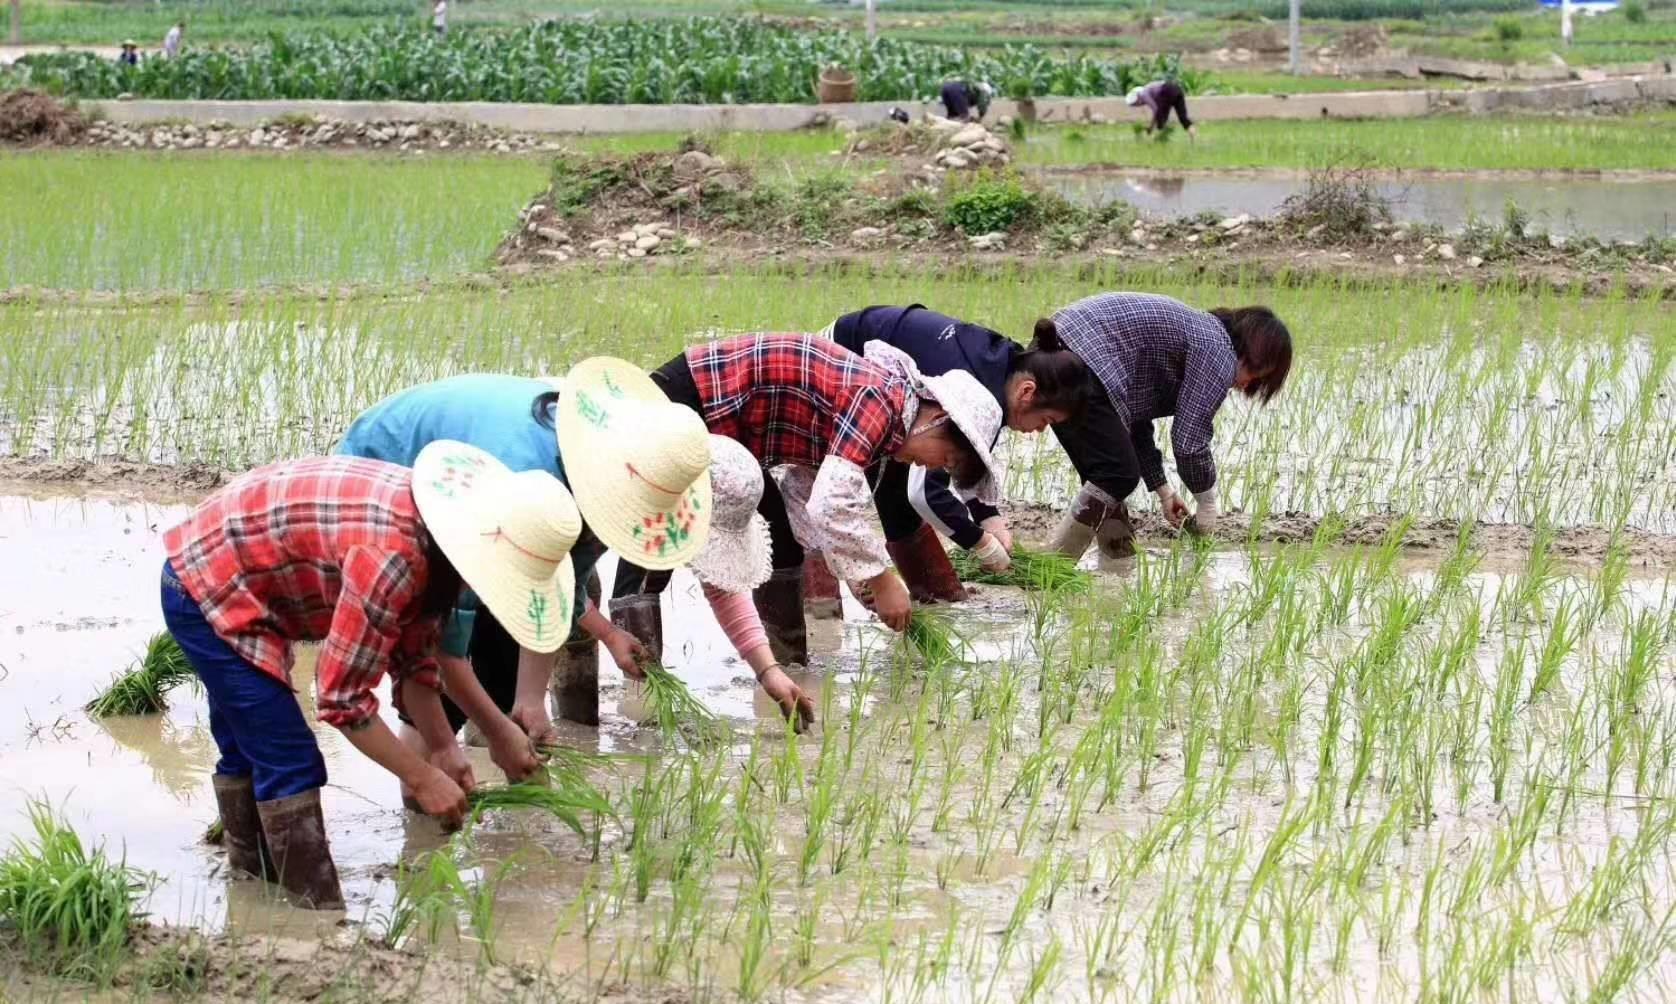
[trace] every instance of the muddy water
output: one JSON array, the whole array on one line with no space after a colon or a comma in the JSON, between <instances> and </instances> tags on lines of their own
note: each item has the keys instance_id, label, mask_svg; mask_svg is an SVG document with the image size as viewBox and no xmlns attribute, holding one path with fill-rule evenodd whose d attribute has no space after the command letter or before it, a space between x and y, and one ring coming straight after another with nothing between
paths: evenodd
<instances>
[{"instance_id":1,"label":"muddy water","mask_svg":"<svg viewBox=\"0 0 1676 1004\"><path fill-rule=\"evenodd\" d=\"M1454 231L1476 218L1499 225L1509 200L1529 214L1533 228L1562 236L1586 235L1605 240L1639 241L1648 237L1676 236L1676 181L1636 179L1477 179L1420 177L1381 185L1399 221L1431 225ZM1128 202L1147 215L1170 218L1209 212L1232 215L1272 216L1305 182L1299 177L1228 177L1103 172L1043 175L1047 185L1079 204L1100 204L1116 200Z\"/></svg>"}]
</instances>

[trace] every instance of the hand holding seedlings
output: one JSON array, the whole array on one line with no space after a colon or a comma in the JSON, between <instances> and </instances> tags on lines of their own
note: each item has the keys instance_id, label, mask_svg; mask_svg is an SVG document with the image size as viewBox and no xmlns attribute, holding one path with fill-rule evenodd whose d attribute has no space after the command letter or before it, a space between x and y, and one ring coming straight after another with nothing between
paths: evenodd
<instances>
[{"instance_id":1,"label":"hand holding seedlings","mask_svg":"<svg viewBox=\"0 0 1676 1004\"><path fill-rule=\"evenodd\" d=\"M1169 526L1179 529L1191 514L1189 508L1172 487L1166 484L1156 492L1160 507L1161 515Z\"/></svg>"},{"instance_id":2,"label":"hand holding seedlings","mask_svg":"<svg viewBox=\"0 0 1676 1004\"><path fill-rule=\"evenodd\" d=\"M1011 561L1009 550L995 535L986 532L980 539L973 551L983 569L987 572L997 574L1004 572L1010 567Z\"/></svg>"},{"instance_id":3,"label":"hand holding seedlings","mask_svg":"<svg viewBox=\"0 0 1676 1004\"><path fill-rule=\"evenodd\" d=\"M410 786L415 800L425 813L438 819L446 829L455 829L461 825L468 810L467 793L448 775L434 766L427 765Z\"/></svg>"},{"instance_id":4,"label":"hand holding seedlings","mask_svg":"<svg viewBox=\"0 0 1676 1004\"><path fill-rule=\"evenodd\" d=\"M867 581L872 597L874 613L893 630L899 632L906 630L914 609L908 592L901 578L893 571L888 569Z\"/></svg>"},{"instance_id":5,"label":"hand holding seedlings","mask_svg":"<svg viewBox=\"0 0 1676 1004\"><path fill-rule=\"evenodd\" d=\"M815 723L815 710L813 701L796 683L789 678L778 664L772 664L756 676L758 682L768 696L778 704L783 714L796 732L802 733Z\"/></svg>"},{"instance_id":6,"label":"hand holding seedlings","mask_svg":"<svg viewBox=\"0 0 1676 1004\"><path fill-rule=\"evenodd\" d=\"M1216 492L1213 488L1195 495L1197 506L1193 515L1186 525L1189 532L1199 535L1208 535L1214 532L1219 515Z\"/></svg>"},{"instance_id":7,"label":"hand holding seedlings","mask_svg":"<svg viewBox=\"0 0 1676 1004\"><path fill-rule=\"evenodd\" d=\"M506 724L488 736L491 761L504 772L509 782L515 783L523 780L538 772L541 766L532 740L521 728L507 718Z\"/></svg>"},{"instance_id":8,"label":"hand holding seedlings","mask_svg":"<svg viewBox=\"0 0 1676 1004\"><path fill-rule=\"evenodd\" d=\"M1014 540L1007 522L1004 517L997 515L986 518L980 522L980 527L999 541L1002 547L1010 553L1014 550Z\"/></svg>"},{"instance_id":9,"label":"hand holding seedlings","mask_svg":"<svg viewBox=\"0 0 1676 1004\"><path fill-rule=\"evenodd\" d=\"M621 672L630 679L643 680L646 675L642 664L652 659L652 655L641 642L632 635L619 628L613 628L610 634L601 642Z\"/></svg>"},{"instance_id":10,"label":"hand holding seedlings","mask_svg":"<svg viewBox=\"0 0 1676 1004\"><path fill-rule=\"evenodd\" d=\"M458 742L450 742L430 749L427 754L427 760L430 764L450 779L464 791L469 793L476 785L473 769Z\"/></svg>"}]
</instances>

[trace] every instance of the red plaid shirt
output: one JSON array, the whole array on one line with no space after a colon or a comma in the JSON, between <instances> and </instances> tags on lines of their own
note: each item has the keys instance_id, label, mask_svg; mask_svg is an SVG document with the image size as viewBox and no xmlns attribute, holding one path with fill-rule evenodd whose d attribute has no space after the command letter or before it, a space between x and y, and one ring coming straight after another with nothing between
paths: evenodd
<instances>
[{"instance_id":1,"label":"red plaid shirt","mask_svg":"<svg viewBox=\"0 0 1676 1004\"><path fill-rule=\"evenodd\" d=\"M767 467L786 464L818 468L827 456L837 456L865 469L896 451L906 439L904 419L908 389L903 381L830 340L792 334L769 334L737 337L687 349L686 358L702 401L707 425L712 433L729 436L747 447Z\"/></svg>"},{"instance_id":2,"label":"red plaid shirt","mask_svg":"<svg viewBox=\"0 0 1676 1004\"><path fill-rule=\"evenodd\" d=\"M275 464L245 473L199 505L184 522L165 533L164 542L171 565L218 635L247 660L289 686L293 643L324 640L316 672L320 720L346 728L368 720L379 708L373 690L387 669L394 678L414 677L433 688L439 686L434 655L442 619L417 616L427 580L426 532L411 492L411 470L379 461L336 456Z\"/></svg>"}]
</instances>

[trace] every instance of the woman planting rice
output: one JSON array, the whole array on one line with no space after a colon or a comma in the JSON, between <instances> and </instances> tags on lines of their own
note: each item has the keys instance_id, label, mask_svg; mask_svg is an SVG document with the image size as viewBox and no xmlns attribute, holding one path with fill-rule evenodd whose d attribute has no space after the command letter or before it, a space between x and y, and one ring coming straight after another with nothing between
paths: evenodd
<instances>
[{"instance_id":1,"label":"woman planting rice","mask_svg":"<svg viewBox=\"0 0 1676 1004\"><path fill-rule=\"evenodd\" d=\"M911 357L921 373L934 376L960 370L969 371L1000 405L1006 426L1029 434L1081 416L1089 398L1090 376L1085 364L1049 331L1026 349L991 330L913 305L907 307L877 306L841 316L828 331L837 343L860 354L870 342L889 345ZM993 505L955 497L946 474L888 459L868 470L889 551L916 601L963 600L966 592L936 535L940 533L973 553L987 571L1005 571L1010 561L1012 538L1005 519Z\"/></svg>"},{"instance_id":2,"label":"woman planting rice","mask_svg":"<svg viewBox=\"0 0 1676 1004\"><path fill-rule=\"evenodd\" d=\"M1290 331L1268 308L1258 306L1202 312L1166 296L1135 293L1105 293L1082 299L1037 324L1038 335L1052 332L1085 360L1107 393L1097 394L1082 418L1054 428L1084 484L1056 531L1054 549L1079 558L1093 539L1111 556L1133 553L1133 532L1124 502L1141 480L1157 495L1167 523L1203 533L1213 531L1218 515L1215 466L1211 448L1214 416L1231 389L1267 404L1283 387L1292 364ZM1179 475L1197 503L1193 513L1167 481L1152 422L1172 414L1171 443Z\"/></svg>"},{"instance_id":3,"label":"woman planting rice","mask_svg":"<svg viewBox=\"0 0 1676 1004\"><path fill-rule=\"evenodd\" d=\"M783 334L738 337L689 349L647 377L625 364L614 364L613 380L641 395L657 390L701 414L711 431L739 440L765 470L787 465L786 499L772 480L764 481L760 510L771 532L774 573L754 594L775 655L784 662L808 660L801 584L805 547L822 550L835 573L872 599L877 614L897 632L905 629L912 611L911 599L878 532L865 470L890 459L953 472L955 484L992 505L998 496L989 447L1000 427L1000 407L969 372L959 371L926 378L902 352L875 342L864 358L822 338ZM614 593L619 597L662 587L626 564L620 567ZM561 419L561 437L569 426Z\"/></svg>"},{"instance_id":4,"label":"woman planting rice","mask_svg":"<svg viewBox=\"0 0 1676 1004\"><path fill-rule=\"evenodd\" d=\"M563 642L570 622L572 572L569 555L581 522L565 486L543 471L512 473L481 450L442 440L420 452L413 469L352 457L313 458L262 467L232 481L165 534L161 591L164 620L202 682L209 701L211 730L221 754L212 780L232 869L271 878L314 909L342 907L341 887L325 836L319 793L327 778L323 757L289 683L294 643L323 641L316 669L318 718L340 730L351 745L397 776L423 810L453 824L462 819L472 778L463 758L423 757L404 745L379 718L374 688L388 672L400 708L430 738L445 728L434 653L444 620L466 586L480 596L518 643L534 651L553 651ZM521 763L502 764L514 778L537 768L526 747Z\"/></svg>"},{"instance_id":5,"label":"woman planting rice","mask_svg":"<svg viewBox=\"0 0 1676 1004\"><path fill-rule=\"evenodd\" d=\"M554 429L558 397L548 381L511 376L462 375L407 389L373 406L353 423L338 451L404 464L436 438L464 441L484 449L514 470L543 469L574 488L577 452L562 453ZM682 515L687 527L679 541L670 539L648 562L663 571L688 563L718 571L723 589L746 593L755 583L728 585L760 565L766 578L767 555L756 561L749 538L741 533L712 534L712 509L753 511L758 498L748 481L729 476L718 483L712 500L711 466L719 460L731 472L746 455L738 444L708 434L688 411L666 402L642 415L645 427L621 428L608 444L589 444L614 460L657 475L662 483L691 494L703 504ZM639 678L642 659L656 659L629 630L644 613L613 600L610 621L587 600L584 585L605 548L641 547L631 528L645 523L668 524L680 504L631 484L624 490L615 471L605 471L606 480L588 495L592 515L610 515L610 522L584 523L574 555L578 629L602 643L624 675ZM519 650L490 613L470 615L470 628L449 639L446 667L469 655L470 671L460 685L485 691L489 702L540 744L556 738L546 706L555 657ZM719 590L706 590L716 615L766 690L788 715L800 713L800 723L812 718L812 704L772 662L752 609L741 611L738 600ZM469 717L455 704L453 680L443 706L454 731ZM611 494L608 510L591 505L603 491ZM404 726L403 740L418 746L418 734ZM490 738L507 731L503 716Z\"/></svg>"}]
</instances>

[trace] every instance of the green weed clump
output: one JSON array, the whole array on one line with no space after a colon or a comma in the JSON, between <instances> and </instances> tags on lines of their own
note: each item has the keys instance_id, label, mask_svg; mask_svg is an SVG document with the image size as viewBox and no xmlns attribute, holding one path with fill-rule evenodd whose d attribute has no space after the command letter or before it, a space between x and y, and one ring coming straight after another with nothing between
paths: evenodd
<instances>
[{"instance_id":1,"label":"green weed clump","mask_svg":"<svg viewBox=\"0 0 1676 1004\"><path fill-rule=\"evenodd\" d=\"M947 225L970 235L1010 231L1015 227L1040 218L1044 209L1044 195L1025 186L1017 176L1012 174L990 174L986 172L956 189L951 189L944 208L944 219Z\"/></svg>"},{"instance_id":2,"label":"green weed clump","mask_svg":"<svg viewBox=\"0 0 1676 1004\"><path fill-rule=\"evenodd\" d=\"M951 552L951 560L963 581L985 584L1012 586L1033 591L1076 593L1086 592L1092 584L1092 576L1077 567L1075 560L1058 553L1032 551L1016 545L1012 552L1012 563L1006 571L997 573L985 570L974 554L963 550Z\"/></svg>"},{"instance_id":3,"label":"green weed clump","mask_svg":"<svg viewBox=\"0 0 1676 1004\"><path fill-rule=\"evenodd\" d=\"M86 849L79 836L44 803L32 801L27 808L35 838L31 843L20 837L0 860L0 919L15 930L27 950L38 955L52 971L74 979L107 979L124 954L130 931L142 918L136 907L147 885L141 873L122 862L109 860L102 848Z\"/></svg>"},{"instance_id":4,"label":"green weed clump","mask_svg":"<svg viewBox=\"0 0 1676 1004\"><path fill-rule=\"evenodd\" d=\"M160 632L149 640L144 656L127 672L116 678L106 690L87 704L84 709L94 718L157 713L167 710L166 692L179 685L195 679L195 674L175 639L167 632Z\"/></svg>"}]
</instances>

